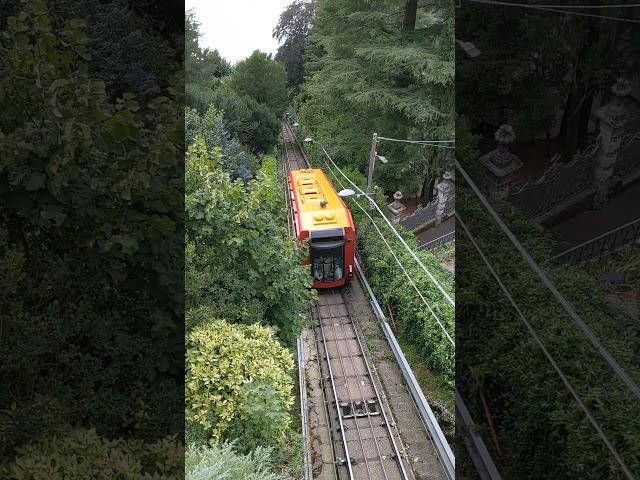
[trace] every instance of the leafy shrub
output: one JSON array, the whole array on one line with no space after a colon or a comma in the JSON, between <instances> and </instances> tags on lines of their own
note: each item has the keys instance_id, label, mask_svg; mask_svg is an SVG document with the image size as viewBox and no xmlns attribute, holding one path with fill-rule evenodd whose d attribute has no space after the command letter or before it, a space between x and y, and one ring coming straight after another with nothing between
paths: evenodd
<instances>
[{"instance_id":1,"label":"leafy shrub","mask_svg":"<svg viewBox=\"0 0 640 480\"><path fill-rule=\"evenodd\" d=\"M209 447L189 447L186 452L185 465L185 480L291 480L290 476L273 473L272 449L259 447L254 451L245 455L238 455L231 444L215 444Z\"/></svg>"},{"instance_id":2,"label":"leafy shrub","mask_svg":"<svg viewBox=\"0 0 640 480\"><path fill-rule=\"evenodd\" d=\"M215 148L209 155L204 144L190 147L187 155L186 176L186 298L187 310L204 305L216 312L214 316L232 322L265 323L275 327L281 339L288 345L293 345L305 322L302 314L314 299L314 291L309 289L311 278L307 267L300 265L303 253L295 241L286 238L283 195L276 179L273 160L267 160L257 174L257 178L245 184L231 181L229 174L221 168L221 151Z\"/></svg>"},{"instance_id":3,"label":"leafy shrub","mask_svg":"<svg viewBox=\"0 0 640 480\"><path fill-rule=\"evenodd\" d=\"M229 438L237 439L241 451L246 452L253 450L259 446L268 446L280 439L289 421L289 414L282 402L280 397L269 383L258 381L242 384L238 397L238 409L229 427L228 434Z\"/></svg>"},{"instance_id":4,"label":"leafy shrub","mask_svg":"<svg viewBox=\"0 0 640 480\"><path fill-rule=\"evenodd\" d=\"M272 407L278 406L278 411L288 410L293 404L291 371L294 365L291 354L277 342L271 329L258 325L233 325L221 320L212 319L207 323L196 327L187 335L186 388L186 419L199 423L206 429L213 440L224 438L237 415L242 415L247 418L247 406L242 406L242 401L256 401ZM261 428L271 435L283 433L289 420L278 414L265 421ZM259 398L265 391L262 387L243 389L246 385L252 383L268 386L264 400ZM236 433L242 430L236 425Z\"/></svg>"},{"instance_id":5,"label":"leafy shrub","mask_svg":"<svg viewBox=\"0 0 640 480\"><path fill-rule=\"evenodd\" d=\"M140 103L130 92L112 101L106 84L93 76L87 51L95 44L83 19L54 19L44 1L30 0L21 3L22 12L6 20L0 39L4 65L0 70L0 137L0 271L8 273L13 285L0 293L0 319L4 334L0 338L3 360L0 366L2 418L0 425L0 456L9 458L17 447L38 435L49 435L65 423L96 426L101 433L113 438L125 435L152 440L183 429L182 419L170 414L181 410L183 287L182 176L183 113L175 105L180 102L178 79L161 95Z\"/></svg>"},{"instance_id":6,"label":"leafy shrub","mask_svg":"<svg viewBox=\"0 0 640 480\"><path fill-rule=\"evenodd\" d=\"M199 139L204 141L210 152L217 147L221 148L223 166L233 179L238 178L246 181L253 177L258 166L256 160L239 141L232 137L228 132L221 113L215 106L211 105L203 116L199 115L197 111L188 107L185 110L185 138L187 145L195 143Z\"/></svg>"},{"instance_id":7,"label":"leafy shrub","mask_svg":"<svg viewBox=\"0 0 640 480\"><path fill-rule=\"evenodd\" d=\"M146 443L140 440L109 439L99 436L94 429L76 429L35 442L20 449L18 455L12 463L0 468L0 476L7 480L36 480L40 479L63 480L109 480L116 478L123 480L138 480L142 478L153 478L159 480L179 479L183 474L183 459L184 451L181 445L172 440L163 440L152 443Z\"/></svg>"}]
</instances>

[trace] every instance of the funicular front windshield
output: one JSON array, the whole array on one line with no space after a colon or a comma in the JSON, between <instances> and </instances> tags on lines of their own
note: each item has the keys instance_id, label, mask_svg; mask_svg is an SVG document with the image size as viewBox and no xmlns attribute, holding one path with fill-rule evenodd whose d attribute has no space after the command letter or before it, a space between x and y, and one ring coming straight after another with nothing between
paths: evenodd
<instances>
[{"instance_id":1,"label":"funicular front windshield","mask_svg":"<svg viewBox=\"0 0 640 480\"><path fill-rule=\"evenodd\" d=\"M343 270L344 262L344 240L332 241L313 242L311 245L312 269L313 269L314 280L320 282L334 282L342 279L344 274Z\"/></svg>"}]
</instances>

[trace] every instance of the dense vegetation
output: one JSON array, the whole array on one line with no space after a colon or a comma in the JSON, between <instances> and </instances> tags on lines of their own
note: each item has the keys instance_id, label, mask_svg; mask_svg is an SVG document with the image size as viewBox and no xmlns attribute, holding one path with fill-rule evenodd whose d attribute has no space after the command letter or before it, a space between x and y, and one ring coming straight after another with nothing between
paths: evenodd
<instances>
[{"instance_id":1,"label":"dense vegetation","mask_svg":"<svg viewBox=\"0 0 640 480\"><path fill-rule=\"evenodd\" d=\"M309 134L328 145L339 164L351 166L365 174L373 132L398 139L452 139L454 121L452 3L442 2L417 8L417 2L407 2L404 11L395 1L383 0L364 2L357 0L318 0L305 52L305 81L296 102L299 123L307 128ZM376 169L376 183L388 191L402 190L406 196L420 194L430 200L433 180L451 160L445 149L425 148L382 141L377 151L388 158L389 163Z\"/></svg>"},{"instance_id":2,"label":"dense vegetation","mask_svg":"<svg viewBox=\"0 0 640 480\"><path fill-rule=\"evenodd\" d=\"M188 106L197 110L203 116L210 106L215 106L222 114L227 130L254 154L263 154L269 152L276 143L279 130L279 119L283 114L287 104L286 73L282 65L271 60L267 54L256 51L249 57L232 67L216 50L203 49L198 45L199 25L192 12L187 12L185 19L186 39L185 49L186 65L186 102Z\"/></svg>"},{"instance_id":3,"label":"dense vegetation","mask_svg":"<svg viewBox=\"0 0 640 480\"><path fill-rule=\"evenodd\" d=\"M172 44L172 37L180 35L182 24L157 23L158 15L170 15L167 7L149 13L141 2L89 2L28 0L23 2L2 2L0 17L2 59L0 70L0 289L0 382L0 458L3 463L13 461L11 473L0 474L4 478L88 478L114 455L133 468L145 451L155 450L141 471L171 474L181 469L180 458L169 460L177 446L167 446L160 452L152 445L169 435L181 436L183 400L183 294L182 169L183 116L176 104L181 104L181 48ZM103 464L91 464L90 458L75 471L74 462L93 452ZM105 56L103 48L112 49L113 55ZM95 434L76 433L95 428Z\"/></svg>"},{"instance_id":4,"label":"dense vegetation","mask_svg":"<svg viewBox=\"0 0 640 480\"><path fill-rule=\"evenodd\" d=\"M188 145L185 182L186 280L186 359L187 477L214 479L223 471L232 478L300 478L302 465L302 443L291 415L297 410L293 404L293 357L290 351L304 324L304 314L313 299L308 268L301 265L301 252L295 242L287 238L282 186L278 183L275 159L269 154L274 146L281 116L286 106L286 75L283 67L259 52L231 67L219 55L200 50L196 41L190 48L194 54L187 57L187 72L195 72L192 78L187 78L186 138ZM187 15L188 31L197 31L197 25L191 15Z\"/></svg>"},{"instance_id":5,"label":"dense vegetation","mask_svg":"<svg viewBox=\"0 0 640 480\"><path fill-rule=\"evenodd\" d=\"M68 480L110 480L114 478L125 480L137 480L141 478L153 478L159 480L173 480L181 477L184 472L184 450L179 443L165 439L150 443L132 439L118 439L112 440L99 436L94 429L80 429L62 430L52 436L41 439L21 450L19 459L8 467L0 467L0 475L7 480L63 479Z\"/></svg>"},{"instance_id":6,"label":"dense vegetation","mask_svg":"<svg viewBox=\"0 0 640 480\"><path fill-rule=\"evenodd\" d=\"M485 418L478 391L485 392L504 456L499 458L486 430L485 439L503 476L513 478L554 478L615 479L623 477L613 458L527 330L465 235L461 234L456 241L458 267L457 346L464 354L464 362L457 365L456 379L477 421ZM539 281L467 188L458 186L457 197L460 214L539 336L633 472L640 473L640 438L628 432L640 431L640 409L637 402L571 321L568 315ZM540 226L529 221L507 204L497 205L500 214L533 257L538 261L609 351L638 382L640 378L640 329L631 317L608 301L591 276L580 268L551 263L552 241Z\"/></svg>"}]
</instances>

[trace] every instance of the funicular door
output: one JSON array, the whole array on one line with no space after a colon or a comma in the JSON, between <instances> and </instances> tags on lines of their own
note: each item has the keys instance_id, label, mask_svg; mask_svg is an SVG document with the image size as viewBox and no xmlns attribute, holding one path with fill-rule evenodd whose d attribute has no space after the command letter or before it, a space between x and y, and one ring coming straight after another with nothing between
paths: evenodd
<instances>
[{"instance_id":1,"label":"funicular door","mask_svg":"<svg viewBox=\"0 0 640 480\"><path fill-rule=\"evenodd\" d=\"M321 282L333 282L341 280L344 276L344 248L345 244L344 233L344 229L340 228L338 229L329 229L313 231L310 232L310 243L312 270L314 281Z\"/></svg>"}]
</instances>

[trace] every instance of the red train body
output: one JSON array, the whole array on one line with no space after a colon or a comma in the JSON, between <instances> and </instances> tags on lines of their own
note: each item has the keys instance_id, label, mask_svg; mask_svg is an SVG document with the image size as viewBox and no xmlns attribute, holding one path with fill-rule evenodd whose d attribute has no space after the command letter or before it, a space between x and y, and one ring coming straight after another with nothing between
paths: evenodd
<instances>
[{"instance_id":1,"label":"red train body","mask_svg":"<svg viewBox=\"0 0 640 480\"><path fill-rule=\"evenodd\" d=\"M352 279L355 273L355 228L351 213L322 170L318 169L290 170L288 177L288 185L291 202L291 214L296 238L301 241L309 240L309 255L303 264L310 264L313 277L313 287L318 289L339 287Z\"/></svg>"}]
</instances>

